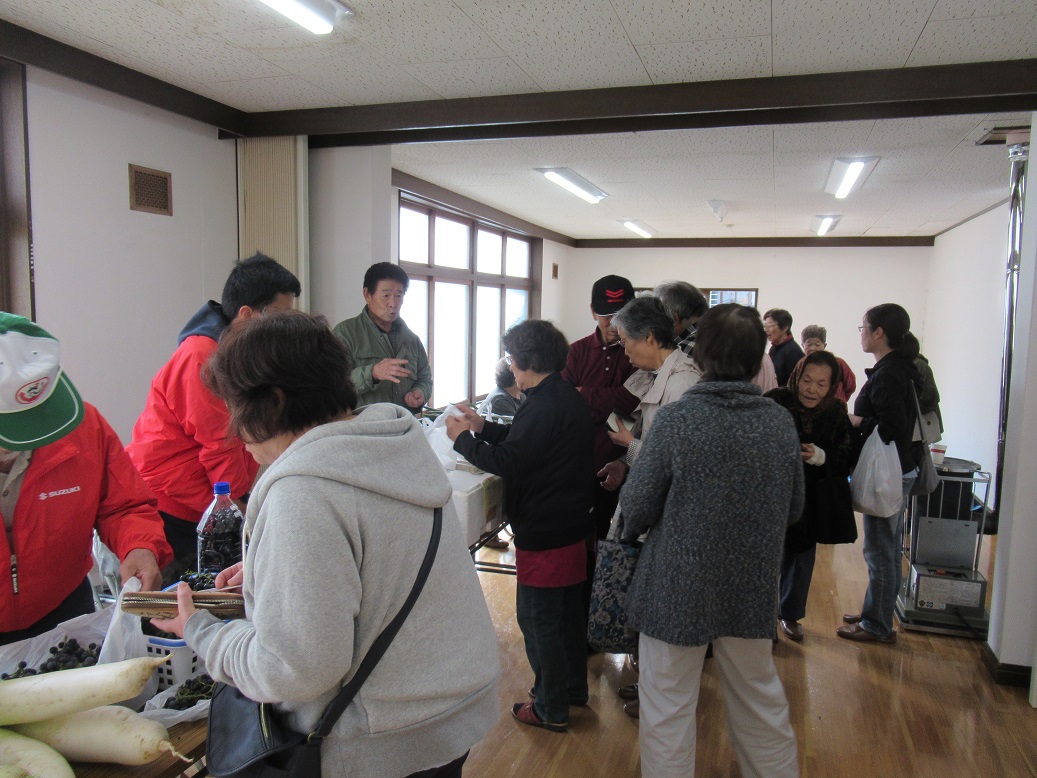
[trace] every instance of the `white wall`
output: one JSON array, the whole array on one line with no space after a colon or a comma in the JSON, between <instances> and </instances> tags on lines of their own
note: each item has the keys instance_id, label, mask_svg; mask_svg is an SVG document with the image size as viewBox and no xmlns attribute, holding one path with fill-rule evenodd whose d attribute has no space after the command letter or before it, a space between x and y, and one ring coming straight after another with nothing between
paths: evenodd
<instances>
[{"instance_id":1,"label":"white wall","mask_svg":"<svg viewBox=\"0 0 1037 778\"><path fill-rule=\"evenodd\" d=\"M543 240L543 265L542 272L543 278L541 304L541 318L551 321L561 328L563 313L567 307L566 282L570 269L569 262L571 257L576 254L577 250L565 245L547 240ZM552 267L556 263L559 268L559 279L552 279Z\"/></svg>"},{"instance_id":2,"label":"white wall","mask_svg":"<svg viewBox=\"0 0 1037 778\"><path fill-rule=\"evenodd\" d=\"M235 150L233 142L218 140L216 129L34 68L27 68L27 96L30 192L36 279L35 298L38 323L62 341L64 366L86 400L96 405L126 442L143 406L151 378L176 347L176 335L193 312L209 297L219 297L227 273L237 257ZM172 173L173 217L129 211L128 165L132 163Z\"/></svg>"},{"instance_id":3,"label":"white wall","mask_svg":"<svg viewBox=\"0 0 1037 778\"><path fill-rule=\"evenodd\" d=\"M333 326L344 319L355 316L363 307L362 285L364 273L372 263L382 261L396 261L397 257L392 253L393 213L395 201L392 196L390 147L318 149L310 152L309 163L310 266L312 312L324 315Z\"/></svg>"},{"instance_id":4,"label":"white wall","mask_svg":"<svg viewBox=\"0 0 1037 778\"><path fill-rule=\"evenodd\" d=\"M867 308L883 302L898 302L912 314L912 329L919 334L924 326L929 265L932 248L819 248L796 249L774 248L675 249L571 249L563 267L565 308L560 313L559 324L571 340L590 334L594 325L589 309L591 286L596 279L611 272L628 277L635 287L652 287L665 280L683 280L704 288L759 288L758 306L761 313L772 307L785 308L794 316L793 333L798 340L802 327L815 322L828 329L829 349L847 361L863 385L863 369L873 364L872 358L861 351L857 328Z\"/></svg>"},{"instance_id":5,"label":"white wall","mask_svg":"<svg viewBox=\"0 0 1037 778\"><path fill-rule=\"evenodd\" d=\"M1007 204L975 218L937 238L929 268L924 333L919 334L923 344L923 352L930 361L941 395L941 407L945 428L943 441L948 447L948 455L974 461L993 474L996 464L1003 331L1005 276L1009 212Z\"/></svg>"}]
</instances>

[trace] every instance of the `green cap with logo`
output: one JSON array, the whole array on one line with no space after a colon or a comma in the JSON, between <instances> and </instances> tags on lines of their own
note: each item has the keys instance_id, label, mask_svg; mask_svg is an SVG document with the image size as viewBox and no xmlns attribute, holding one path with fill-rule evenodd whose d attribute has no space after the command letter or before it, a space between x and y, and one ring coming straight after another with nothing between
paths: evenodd
<instances>
[{"instance_id":1,"label":"green cap with logo","mask_svg":"<svg viewBox=\"0 0 1037 778\"><path fill-rule=\"evenodd\" d=\"M31 321L23 317L0 311L0 448L17 451L36 449L54 442L73 431L83 419L84 407L80 395L62 370L60 362L60 344L55 338Z\"/></svg>"}]
</instances>

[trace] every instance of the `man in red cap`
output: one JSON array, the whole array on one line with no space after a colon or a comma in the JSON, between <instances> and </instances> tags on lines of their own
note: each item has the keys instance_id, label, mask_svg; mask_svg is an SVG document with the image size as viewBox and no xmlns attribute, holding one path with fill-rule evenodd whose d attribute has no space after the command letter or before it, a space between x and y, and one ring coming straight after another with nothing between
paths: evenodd
<instances>
[{"instance_id":1,"label":"man in red cap","mask_svg":"<svg viewBox=\"0 0 1037 778\"><path fill-rule=\"evenodd\" d=\"M38 635L71 618L94 611L93 593L87 575L92 566L92 542L94 529L121 561L121 578L138 577L144 589L156 589L161 583L160 567L173 559L156 506L113 430L93 406L85 404L61 367L59 341L28 319L0 311L0 513L6 531L0 540L0 558L11 561L6 575L0 572L0 646Z\"/></svg>"},{"instance_id":2,"label":"man in red cap","mask_svg":"<svg viewBox=\"0 0 1037 778\"><path fill-rule=\"evenodd\" d=\"M624 456L625 450L611 442L605 422L613 411L626 415L632 414L640 400L624 387L624 382L635 371L619 341L619 335L611 325L612 317L635 296L630 280L617 275L607 275L597 280L592 287L590 310L597 326L591 334L571 344L562 378L575 385L590 408L595 429L595 470L599 471L609 463ZM600 483L595 487L593 517L597 538L602 539L607 535L618 501L618 491L605 490Z\"/></svg>"}]
</instances>

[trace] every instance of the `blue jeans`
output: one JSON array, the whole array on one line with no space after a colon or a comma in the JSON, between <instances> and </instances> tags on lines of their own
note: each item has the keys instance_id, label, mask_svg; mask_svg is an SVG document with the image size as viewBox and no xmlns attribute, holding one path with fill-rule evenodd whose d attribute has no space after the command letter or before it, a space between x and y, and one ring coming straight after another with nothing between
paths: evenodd
<instances>
[{"instance_id":1,"label":"blue jeans","mask_svg":"<svg viewBox=\"0 0 1037 778\"><path fill-rule=\"evenodd\" d=\"M864 557L869 573L869 582L861 614L860 627L882 638L890 636L893 631L893 614L902 579L902 561L904 514L910 504L910 492L917 475L917 469L903 476L903 504L901 510L891 517L877 517L864 514Z\"/></svg>"},{"instance_id":2,"label":"blue jeans","mask_svg":"<svg viewBox=\"0 0 1037 778\"><path fill-rule=\"evenodd\" d=\"M565 587L542 588L517 584L516 615L524 640L527 657L534 674L534 708L541 720L553 723L567 723L569 704L585 705L589 697L587 677L587 614L581 595L582 584Z\"/></svg>"},{"instance_id":3,"label":"blue jeans","mask_svg":"<svg viewBox=\"0 0 1037 778\"><path fill-rule=\"evenodd\" d=\"M804 618L807 599L816 557L816 544L810 548L799 553L783 552L781 566L779 619L798 621Z\"/></svg>"}]
</instances>

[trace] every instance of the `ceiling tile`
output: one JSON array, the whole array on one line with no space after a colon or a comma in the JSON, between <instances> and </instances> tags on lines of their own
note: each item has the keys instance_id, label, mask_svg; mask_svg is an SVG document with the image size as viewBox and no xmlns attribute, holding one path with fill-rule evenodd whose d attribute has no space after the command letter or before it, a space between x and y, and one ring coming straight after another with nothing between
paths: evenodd
<instances>
[{"instance_id":1,"label":"ceiling tile","mask_svg":"<svg viewBox=\"0 0 1037 778\"><path fill-rule=\"evenodd\" d=\"M754 36L769 36L771 29L770 4L752 0L728 0L724 2L696 3L685 0L613 0L613 5L630 39L635 45L701 41L723 38L727 39Z\"/></svg>"},{"instance_id":2,"label":"ceiling tile","mask_svg":"<svg viewBox=\"0 0 1037 778\"><path fill-rule=\"evenodd\" d=\"M472 19L527 73L544 89L549 91L649 84L650 80L641 61L626 35L608 0L532 0L528 2L490 6L478 5L467 11Z\"/></svg>"},{"instance_id":3,"label":"ceiling tile","mask_svg":"<svg viewBox=\"0 0 1037 778\"><path fill-rule=\"evenodd\" d=\"M508 57L499 58L417 63L406 65L401 68L443 98L458 98L539 92L541 88Z\"/></svg>"},{"instance_id":4,"label":"ceiling tile","mask_svg":"<svg viewBox=\"0 0 1037 778\"><path fill-rule=\"evenodd\" d=\"M341 105L341 98L318 87L296 76L289 76L261 79L248 79L210 83L203 86L200 90L201 94L244 111L287 110L316 107L335 107Z\"/></svg>"},{"instance_id":5,"label":"ceiling tile","mask_svg":"<svg viewBox=\"0 0 1037 778\"><path fill-rule=\"evenodd\" d=\"M850 156L865 153L867 148L867 139L873 128L874 120L816 124L802 124L779 126L774 129L774 147L776 164L784 164L784 155L794 152L815 152L821 149L835 152L834 156Z\"/></svg>"},{"instance_id":6,"label":"ceiling tile","mask_svg":"<svg viewBox=\"0 0 1037 778\"><path fill-rule=\"evenodd\" d=\"M1037 54L1037 14L1031 13L1008 16L992 17L975 17L967 19L930 21L919 38L906 64L911 67L954 63L958 62L1034 58Z\"/></svg>"},{"instance_id":7,"label":"ceiling tile","mask_svg":"<svg viewBox=\"0 0 1037 778\"><path fill-rule=\"evenodd\" d=\"M1035 10L1033 0L987 0L980 2L973 0L938 0L931 16L932 20L968 18L978 16L1004 16L1014 14L1031 13Z\"/></svg>"},{"instance_id":8,"label":"ceiling tile","mask_svg":"<svg viewBox=\"0 0 1037 778\"><path fill-rule=\"evenodd\" d=\"M866 4L854 0L774 0L773 52L774 76L808 73L904 67L934 5L931 0L870 0Z\"/></svg>"},{"instance_id":9,"label":"ceiling tile","mask_svg":"<svg viewBox=\"0 0 1037 778\"><path fill-rule=\"evenodd\" d=\"M770 37L746 37L742 38L686 42L656 45L640 45L636 49L653 83L676 83L761 77L771 76Z\"/></svg>"},{"instance_id":10,"label":"ceiling tile","mask_svg":"<svg viewBox=\"0 0 1037 778\"><path fill-rule=\"evenodd\" d=\"M351 6L357 15L348 24L362 42L385 59L400 63L435 62L469 59L487 59L501 56L503 52L486 33L475 24L469 14L447 0L354 0Z\"/></svg>"}]
</instances>

